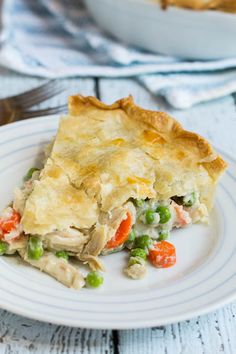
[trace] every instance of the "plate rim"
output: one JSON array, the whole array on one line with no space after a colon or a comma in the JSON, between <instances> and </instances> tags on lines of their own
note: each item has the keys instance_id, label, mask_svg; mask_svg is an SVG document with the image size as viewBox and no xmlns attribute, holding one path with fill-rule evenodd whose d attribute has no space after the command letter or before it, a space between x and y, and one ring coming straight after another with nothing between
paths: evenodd
<instances>
[{"instance_id":1,"label":"plate rim","mask_svg":"<svg viewBox=\"0 0 236 354\"><path fill-rule=\"evenodd\" d=\"M173 321L172 319L162 320L159 323L158 319L146 320L142 320L142 323L139 324L139 322L134 320L132 326L129 324L126 325L125 322L119 324L114 326L108 321L103 323L105 325L99 325L97 321L94 325L91 319L88 325L84 320L79 320L78 323L71 322L68 320L58 320L49 316L45 318L45 315L40 315L34 316L24 312L20 310L17 307L13 309L14 306L8 306L4 305L2 309L12 313L35 321L39 321L45 323L51 323L56 325L77 328L89 329L110 330L126 330L133 329L150 328L158 326L164 326L190 320L199 316L205 315L220 309L234 301L236 298L236 288L235 293L229 296L220 302L215 302L215 303L200 310L189 311L187 317L183 314L173 316Z\"/></svg>"}]
</instances>

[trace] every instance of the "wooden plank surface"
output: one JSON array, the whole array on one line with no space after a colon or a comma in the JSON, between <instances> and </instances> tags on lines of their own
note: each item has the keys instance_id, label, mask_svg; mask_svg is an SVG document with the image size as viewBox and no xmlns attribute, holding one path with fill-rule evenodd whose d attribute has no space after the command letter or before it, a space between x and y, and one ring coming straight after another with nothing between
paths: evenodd
<instances>
[{"instance_id":1,"label":"wooden plank surface","mask_svg":"<svg viewBox=\"0 0 236 354\"><path fill-rule=\"evenodd\" d=\"M50 354L73 354L77 353L90 354L105 354L113 353L113 349L112 332L104 330L89 330L79 329L43 323L11 314L5 311L1 311L0 314L1 321L0 328L0 353L3 354Z\"/></svg>"},{"instance_id":2,"label":"wooden plank surface","mask_svg":"<svg viewBox=\"0 0 236 354\"><path fill-rule=\"evenodd\" d=\"M167 326L149 329L118 331L107 331L75 329L43 323L31 320L0 310L0 354L58 353L63 354L79 353L104 354L116 353L129 354L216 354L221 353L236 354L236 304L234 303L211 314L180 323ZM214 102L202 104L186 111L176 111L167 106L162 98L157 98L152 96L138 84L132 80L114 80L70 79L63 80L66 85L67 89L64 93L40 106L51 106L66 102L66 98L69 94L79 92L86 95L99 95L105 102L111 102L132 93L137 103L147 108L166 110L178 118L187 128L198 132L209 139L216 145L232 153L236 153L236 116L235 101L231 95ZM0 70L0 97L17 93L37 85L43 80L36 78L26 78L22 79L21 75L13 74L5 70Z\"/></svg>"}]
</instances>

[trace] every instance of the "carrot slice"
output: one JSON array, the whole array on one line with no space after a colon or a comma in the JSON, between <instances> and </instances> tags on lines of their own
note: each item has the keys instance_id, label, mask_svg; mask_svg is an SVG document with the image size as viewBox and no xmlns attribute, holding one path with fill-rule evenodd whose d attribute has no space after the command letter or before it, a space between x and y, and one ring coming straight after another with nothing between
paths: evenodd
<instances>
[{"instance_id":1,"label":"carrot slice","mask_svg":"<svg viewBox=\"0 0 236 354\"><path fill-rule=\"evenodd\" d=\"M132 224L132 220L131 215L128 211L127 213L127 217L121 223L112 239L108 241L105 247L107 249L115 248L121 245L126 241L127 241L129 234L131 230Z\"/></svg>"},{"instance_id":2,"label":"carrot slice","mask_svg":"<svg viewBox=\"0 0 236 354\"><path fill-rule=\"evenodd\" d=\"M9 233L15 229L19 223L21 218L20 214L13 209L12 214L7 220L1 220L0 218L0 228L2 233L5 234Z\"/></svg>"},{"instance_id":3,"label":"carrot slice","mask_svg":"<svg viewBox=\"0 0 236 354\"><path fill-rule=\"evenodd\" d=\"M150 249L149 254L149 259L153 266L157 267L158 268L167 268L173 266L176 262L176 251L174 245L166 241L161 241L154 244L154 248Z\"/></svg>"}]
</instances>

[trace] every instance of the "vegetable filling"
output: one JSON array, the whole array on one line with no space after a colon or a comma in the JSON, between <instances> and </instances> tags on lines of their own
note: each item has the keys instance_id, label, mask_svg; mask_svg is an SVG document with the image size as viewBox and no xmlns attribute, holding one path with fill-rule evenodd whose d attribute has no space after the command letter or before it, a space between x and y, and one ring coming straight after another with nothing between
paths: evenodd
<instances>
[{"instance_id":1,"label":"vegetable filling","mask_svg":"<svg viewBox=\"0 0 236 354\"><path fill-rule=\"evenodd\" d=\"M129 253L129 257L127 266L124 270L125 274L134 279L138 279L145 276L147 269L147 260L156 268L167 268L173 266L176 262L176 253L174 245L166 241L170 236L170 231L174 228L183 227L191 223L203 219L207 214L206 207L199 200L199 196L197 192L192 192L183 196L174 196L168 200L160 201L153 199L132 199L123 206L127 211L123 216L114 235L105 245L100 254L105 255L120 251L126 248ZM40 172L37 168L31 168L26 175L24 184L22 189L17 192L13 205L6 208L0 216L0 255L11 254L18 251L23 258L33 265L43 268L45 262L51 261L54 268L57 261L60 267L64 267L68 277L70 273L75 271L73 267L69 264L71 257L77 257L79 247L78 240L78 236L82 235L81 231L71 227L70 229L63 232L56 231L51 234L41 236L39 235L25 235L21 229L21 215L18 211L24 206L25 200L33 188L34 181L38 179ZM73 275L80 286L86 285L87 287L94 288L99 287L103 282L103 277L98 271L92 271L83 279L77 278ZM55 273L55 269L51 269L51 274L56 277ZM54 257L50 261L50 254ZM46 264L47 270L51 267ZM63 282L66 284L67 280Z\"/></svg>"},{"instance_id":2,"label":"vegetable filling","mask_svg":"<svg viewBox=\"0 0 236 354\"><path fill-rule=\"evenodd\" d=\"M169 200L161 201L157 201L153 199L139 200L133 200L136 210L137 219L131 230L126 246L130 251L130 257L128 262L128 266L124 272L130 277L136 279L142 278L146 272L146 259L148 259L152 265L158 268L167 268L173 266L176 262L176 254L174 245L166 241L170 236L170 231L175 228L183 227L189 224L198 217L201 219L202 215L199 211L205 207L200 203L198 192L193 192L182 196L175 196Z\"/></svg>"}]
</instances>

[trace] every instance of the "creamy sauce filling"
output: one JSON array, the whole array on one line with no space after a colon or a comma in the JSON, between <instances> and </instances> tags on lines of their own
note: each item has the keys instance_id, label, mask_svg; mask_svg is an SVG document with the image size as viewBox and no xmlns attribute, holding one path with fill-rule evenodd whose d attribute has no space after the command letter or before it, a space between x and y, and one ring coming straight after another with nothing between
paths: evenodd
<instances>
[{"instance_id":1,"label":"creamy sauce filling","mask_svg":"<svg viewBox=\"0 0 236 354\"><path fill-rule=\"evenodd\" d=\"M205 222L208 216L208 212L206 206L200 202L198 193L194 193L194 200L193 205L189 206L177 204L174 200L170 199L162 201L158 201L154 199L151 199L143 201L133 201L136 206L136 222L133 227L136 233L136 237L143 235L149 235L153 239L158 239L162 232L169 233L173 228L177 228L186 226L194 222L201 221ZM170 219L165 223L160 223L160 216L156 211L159 206L164 206L168 208L170 212ZM149 209L154 212L154 221L150 224L147 223L146 218L146 213ZM184 200L187 205L192 193L189 193L188 195L182 197L178 197L175 199Z\"/></svg>"},{"instance_id":2,"label":"creamy sauce filling","mask_svg":"<svg viewBox=\"0 0 236 354\"><path fill-rule=\"evenodd\" d=\"M144 201L142 205L136 207L137 213L137 220L135 226L134 224L134 229L136 233L137 237L145 234L150 236L153 239L158 239L161 232L168 232L172 229L174 224L176 220L176 214L174 208L170 199L165 201L157 201L153 199L149 199L151 200ZM160 217L158 213L155 214L155 218L153 224L147 224L145 220L145 214L147 210L152 210L153 212L157 212L156 211L159 206L165 206L169 208L171 215L170 220L164 224L160 224ZM157 218L156 214L159 216Z\"/></svg>"}]
</instances>

